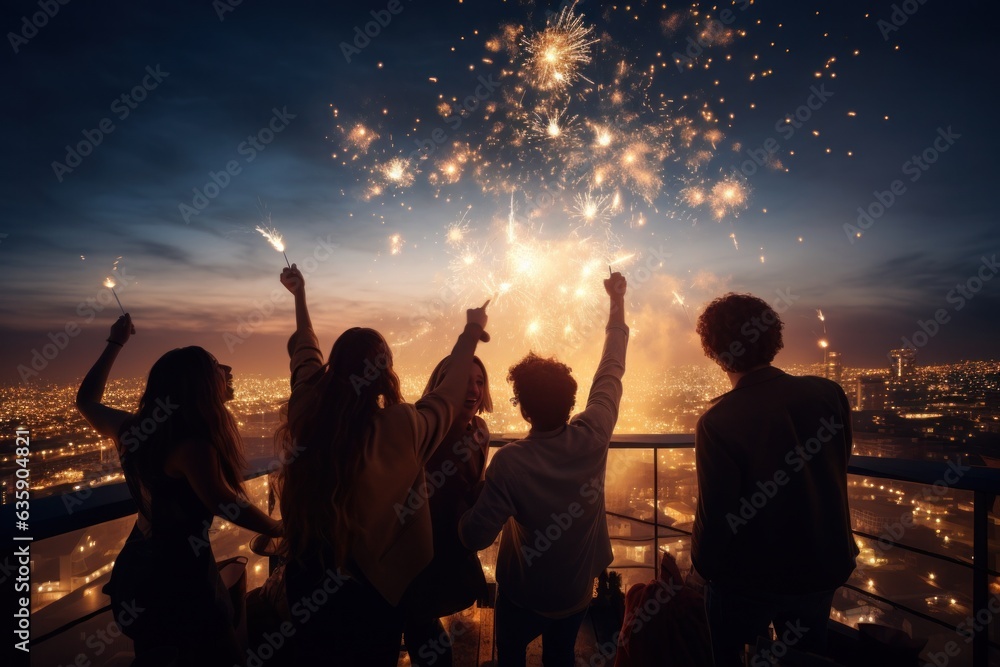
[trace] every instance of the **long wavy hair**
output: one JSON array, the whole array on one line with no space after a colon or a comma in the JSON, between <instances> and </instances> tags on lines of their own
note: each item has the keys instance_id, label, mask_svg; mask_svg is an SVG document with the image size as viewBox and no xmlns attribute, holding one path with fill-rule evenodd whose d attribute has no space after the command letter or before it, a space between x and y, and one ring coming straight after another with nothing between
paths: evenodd
<instances>
[{"instance_id":1,"label":"long wavy hair","mask_svg":"<svg viewBox=\"0 0 1000 667\"><path fill-rule=\"evenodd\" d=\"M331 554L336 566L346 565L351 544L365 529L358 522L354 505L357 478L363 466L365 446L377 412L381 409L402 403L399 379L393 370L391 350L383 337L373 329L356 327L345 331L334 344L327 362L308 380L315 400L289 411L289 419L276 436L283 464L276 478L276 489L284 525L283 556L300 561L317 557L324 568Z\"/></svg>"},{"instance_id":2,"label":"long wavy hair","mask_svg":"<svg viewBox=\"0 0 1000 667\"><path fill-rule=\"evenodd\" d=\"M225 406L226 391L218 376L218 366L214 357L201 347L191 346L172 350L160 357L150 370L137 412L123 426L119 440L123 468L130 478L130 488L144 515L150 516L150 486L163 476L167 459L178 443L188 439L206 443L216 456L220 473L225 484L242 497L246 497L243 481L244 458L241 438L234 418Z\"/></svg>"}]
</instances>

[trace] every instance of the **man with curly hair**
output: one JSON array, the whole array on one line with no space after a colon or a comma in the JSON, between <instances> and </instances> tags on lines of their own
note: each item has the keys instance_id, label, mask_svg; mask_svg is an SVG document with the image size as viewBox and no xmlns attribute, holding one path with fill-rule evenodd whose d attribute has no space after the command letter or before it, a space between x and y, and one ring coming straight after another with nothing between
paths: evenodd
<instances>
[{"instance_id":1,"label":"man with curly hair","mask_svg":"<svg viewBox=\"0 0 1000 667\"><path fill-rule=\"evenodd\" d=\"M514 402L531 427L527 438L504 445L495 455L486 472L485 484L477 503L462 518L458 529L467 548L480 550L489 546L503 530L495 569L499 588L496 606L496 639L500 667L525 665L527 645L541 634L545 667L573 665L576 636L593 595L594 580L613 560L605 513L604 484L609 443L618 415L629 330L624 321L625 277L615 272L604 284L611 302L603 352L584 411L570 418L577 387L569 366L531 353L509 369L508 381L513 383Z\"/></svg>"},{"instance_id":2,"label":"man with curly hair","mask_svg":"<svg viewBox=\"0 0 1000 667\"><path fill-rule=\"evenodd\" d=\"M709 304L698 320L697 329L706 355L716 361L729 376L733 389L716 400L697 422L695 448L699 493L691 556L696 570L707 580L706 601L716 666L743 665L744 644L752 644L773 625L777 639L789 647L821 653L826 649L826 628L834 593L854 569L858 550L852 535L846 485L847 465L852 449L851 414L845 393L837 383L818 377L789 375L770 364L783 345L781 317L764 301L751 295L728 293Z\"/></svg>"}]
</instances>

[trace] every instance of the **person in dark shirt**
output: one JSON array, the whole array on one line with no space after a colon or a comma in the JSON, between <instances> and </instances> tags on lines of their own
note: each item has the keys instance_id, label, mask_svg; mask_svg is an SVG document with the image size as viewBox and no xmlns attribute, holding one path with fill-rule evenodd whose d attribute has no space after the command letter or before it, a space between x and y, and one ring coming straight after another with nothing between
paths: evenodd
<instances>
[{"instance_id":1,"label":"person in dark shirt","mask_svg":"<svg viewBox=\"0 0 1000 667\"><path fill-rule=\"evenodd\" d=\"M717 362L728 375L734 389L719 397L697 422L695 447L699 492L691 555L696 570L707 580L706 603L716 665L742 665L744 645L766 634L771 623L779 640L804 651L823 652L826 644L826 627L834 592L852 573L858 550L852 535L846 485L847 466L852 448L850 409L845 393L835 382L814 376L793 377L770 364L783 345L781 318L767 303L751 295L730 293L710 303L698 320L697 328L705 354Z\"/></svg>"}]
</instances>

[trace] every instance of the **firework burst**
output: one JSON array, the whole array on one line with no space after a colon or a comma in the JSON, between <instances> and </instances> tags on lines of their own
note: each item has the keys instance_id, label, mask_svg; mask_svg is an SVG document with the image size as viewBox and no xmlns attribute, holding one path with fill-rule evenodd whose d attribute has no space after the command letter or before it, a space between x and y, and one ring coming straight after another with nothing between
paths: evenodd
<instances>
[{"instance_id":1,"label":"firework burst","mask_svg":"<svg viewBox=\"0 0 1000 667\"><path fill-rule=\"evenodd\" d=\"M566 6L548 22L545 29L533 35L522 38L522 46L529 55L524 65L528 80L537 90L560 92L564 91L574 84L578 78L585 78L580 74L580 69L591 62L591 47L597 41L592 38L593 27L583 24L583 15L574 14L574 6Z\"/></svg>"}]
</instances>

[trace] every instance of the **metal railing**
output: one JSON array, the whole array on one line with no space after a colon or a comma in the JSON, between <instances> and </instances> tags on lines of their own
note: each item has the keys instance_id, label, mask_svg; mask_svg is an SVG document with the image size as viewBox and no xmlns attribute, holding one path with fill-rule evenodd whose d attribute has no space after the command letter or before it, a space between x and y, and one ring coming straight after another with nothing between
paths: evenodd
<instances>
[{"instance_id":1,"label":"metal railing","mask_svg":"<svg viewBox=\"0 0 1000 667\"><path fill-rule=\"evenodd\" d=\"M857 536L870 540L884 540L893 547L945 562L972 571L972 601L974 610L988 609L990 577L1000 577L1000 573L989 567L989 512L1000 489L1000 469L974 468L966 471L949 488L971 492L974 498L973 517L973 557L971 561L934 552L859 530L854 531ZM58 496L34 500L32 504L32 523L36 551L40 546L39 541L135 514L137 509L124 483L91 489L86 498L79 498L71 506ZM615 511L607 511L609 516L652 527L653 554L659 554L661 528L688 537L690 532L661 522L659 455L662 450L693 449L694 435L668 435L624 435L615 437L611 445L612 451L651 451L653 458L653 500L654 516L653 521ZM882 479L930 485L940 483L949 469L947 463L853 456L848 469L850 474ZM954 632L959 631L959 626L849 583L844 588ZM975 633L972 642L972 663L977 667L984 667L988 664L990 649L1000 649L1000 645L990 640L988 623L986 629ZM96 613L92 611L79 618L73 619L33 641L39 642L62 634ZM269 461L250 461L255 471L247 475L247 480L267 475ZM0 518L6 522L14 509L9 505L0 510ZM513 438L496 437L490 447L501 447Z\"/></svg>"}]
</instances>

